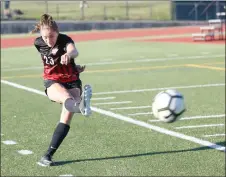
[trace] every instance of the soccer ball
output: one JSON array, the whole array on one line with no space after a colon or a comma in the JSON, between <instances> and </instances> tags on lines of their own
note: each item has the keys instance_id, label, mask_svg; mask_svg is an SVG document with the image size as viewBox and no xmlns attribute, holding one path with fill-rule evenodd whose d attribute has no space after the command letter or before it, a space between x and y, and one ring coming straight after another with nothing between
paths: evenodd
<instances>
[{"instance_id":1,"label":"soccer ball","mask_svg":"<svg viewBox=\"0 0 226 177\"><path fill-rule=\"evenodd\" d=\"M177 120L180 115L184 112L185 112L185 105L184 98L182 94L176 90L165 90L167 91L162 91L155 96L152 105L152 110L154 117L155 117L161 121L169 123L171 123Z\"/></svg>"}]
</instances>

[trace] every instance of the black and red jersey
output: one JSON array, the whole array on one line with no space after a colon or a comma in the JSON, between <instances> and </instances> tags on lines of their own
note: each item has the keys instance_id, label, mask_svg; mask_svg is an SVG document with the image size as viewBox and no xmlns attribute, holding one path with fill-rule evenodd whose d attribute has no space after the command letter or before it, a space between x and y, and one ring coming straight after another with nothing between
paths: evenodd
<instances>
[{"instance_id":1,"label":"black and red jersey","mask_svg":"<svg viewBox=\"0 0 226 177\"><path fill-rule=\"evenodd\" d=\"M73 43L74 45L74 41L68 36L64 34L59 33L56 43L53 47L49 47L44 41L41 37L36 38L34 44L37 49L41 55L42 60L44 65L44 69L43 76L44 80L56 80L60 82L69 82L74 81L79 79L79 74L76 69L76 65L73 58L71 61L68 65L62 65L60 62L62 54L63 56L66 52L66 48L69 43Z\"/></svg>"}]
</instances>

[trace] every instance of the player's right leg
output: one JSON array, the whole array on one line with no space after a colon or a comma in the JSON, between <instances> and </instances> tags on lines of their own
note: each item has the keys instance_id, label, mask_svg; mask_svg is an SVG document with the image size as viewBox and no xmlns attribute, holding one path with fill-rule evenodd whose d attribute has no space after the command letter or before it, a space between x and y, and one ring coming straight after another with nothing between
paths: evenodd
<instances>
[{"instance_id":1,"label":"player's right leg","mask_svg":"<svg viewBox=\"0 0 226 177\"><path fill-rule=\"evenodd\" d=\"M68 88L69 93L73 96L76 101L76 103L79 103L79 109L82 115L86 116L86 117L91 115L91 105L90 105L92 94L92 89L90 85L85 85L83 89L82 88L82 84L80 80L76 80L74 84L75 84L73 88ZM65 107L67 108L67 104Z\"/></svg>"},{"instance_id":2,"label":"player's right leg","mask_svg":"<svg viewBox=\"0 0 226 177\"><path fill-rule=\"evenodd\" d=\"M47 88L46 92L50 100L55 101L55 102L63 104L68 111L70 112L79 113L80 111L79 106L79 102L76 101L73 96L65 87L58 83L54 82Z\"/></svg>"}]
</instances>

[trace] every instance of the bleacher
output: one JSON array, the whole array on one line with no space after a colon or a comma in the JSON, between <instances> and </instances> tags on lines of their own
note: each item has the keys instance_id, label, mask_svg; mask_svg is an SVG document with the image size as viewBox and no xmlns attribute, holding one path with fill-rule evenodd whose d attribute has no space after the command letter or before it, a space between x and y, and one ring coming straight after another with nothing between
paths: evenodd
<instances>
[{"instance_id":1,"label":"bleacher","mask_svg":"<svg viewBox=\"0 0 226 177\"><path fill-rule=\"evenodd\" d=\"M208 20L208 25L206 26L201 26L200 28L200 32L198 33L193 33L192 35L193 41L201 40L205 41L210 40L223 40L225 35L225 21L226 13L224 12L218 12L216 14L218 18L219 19L212 19Z\"/></svg>"}]
</instances>

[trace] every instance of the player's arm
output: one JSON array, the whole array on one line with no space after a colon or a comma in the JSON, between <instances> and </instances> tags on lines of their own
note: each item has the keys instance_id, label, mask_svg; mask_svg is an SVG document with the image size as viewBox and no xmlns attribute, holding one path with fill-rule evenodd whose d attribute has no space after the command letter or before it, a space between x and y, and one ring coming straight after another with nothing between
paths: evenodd
<instances>
[{"instance_id":1,"label":"player's arm","mask_svg":"<svg viewBox=\"0 0 226 177\"><path fill-rule=\"evenodd\" d=\"M78 56L78 52L74 44L75 43L68 43L66 46L66 52L65 54L61 56L61 64L63 64L68 65L66 64L70 63L70 60L76 58Z\"/></svg>"},{"instance_id":2,"label":"player's arm","mask_svg":"<svg viewBox=\"0 0 226 177\"><path fill-rule=\"evenodd\" d=\"M66 54L71 58L76 58L78 56L78 52L74 44L73 43L69 43L66 47Z\"/></svg>"}]
</instances>

